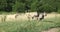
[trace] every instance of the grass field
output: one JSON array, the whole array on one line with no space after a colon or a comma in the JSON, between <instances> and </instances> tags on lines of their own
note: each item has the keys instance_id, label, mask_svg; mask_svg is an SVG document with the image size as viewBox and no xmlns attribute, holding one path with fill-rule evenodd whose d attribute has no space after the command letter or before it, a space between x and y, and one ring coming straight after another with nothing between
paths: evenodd
<instances>
[{"instance_id":1,"label":"grass field","mask_svg":"<svg viewBox=\"0 0 60 32\"><path fill-rule=\"evenodd\" d=\"M48 18L41 20L43 21L32 20L28 21L30 20L26 21L12 21L4 22L0 23L0 32L40 32L50 29L55 28L59 28L60 26L60 17L51 17L53 18ZM59 32L60 32L60 30L58 31ZM51 14L51 16L52 16L52 15Z\"/></svg>"}]
</instances>

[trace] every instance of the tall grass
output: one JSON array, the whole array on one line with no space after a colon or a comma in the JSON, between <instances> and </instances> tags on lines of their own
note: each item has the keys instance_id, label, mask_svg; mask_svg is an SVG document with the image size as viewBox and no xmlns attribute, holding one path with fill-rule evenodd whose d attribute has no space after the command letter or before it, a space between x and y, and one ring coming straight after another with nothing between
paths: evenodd
<instances>
[{"instance_id":1,"label":"tall grass","mask_svg":"<svg viewBox=\"0 0 60 32\"><path fill-rule=\"evenodd\" d=\"M16 22L13 21L9 22L11 21L7 22L4 22L0 23L0 32L41 32L41 31L50 29L56 27L60 27L60 22L59 18L60 20L59 16L58 18L54 19L56 18L47 19L49 20L45 19L42 21L32 21L34 20L28 21L14 21ZM52 19L53 19L53 20L52 21Z\"/></svg>"}]
</instances>

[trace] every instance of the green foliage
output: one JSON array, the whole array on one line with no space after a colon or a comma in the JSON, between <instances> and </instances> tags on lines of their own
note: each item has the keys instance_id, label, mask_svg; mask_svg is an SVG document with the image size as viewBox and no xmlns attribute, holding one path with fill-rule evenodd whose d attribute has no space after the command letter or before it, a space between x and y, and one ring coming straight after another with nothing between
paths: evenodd
<instances>
[{"instance_id":1,"label":"green foliage","mask_svg":"<svg viewBox=\"0 0 60 32\"><path fill-rule=\"evenodd\" d=\"M17 11L22 12L26 11L24 10L25 8L24 4L25 5L24 3L16 2L17 3L13 6L13 10L16 12Z\"/></svg>"},{"instance_id":2,"label":"green foliage","mask_svg":"<svg viewBox=\"0 0 60 32\"><path fill-rule=\"evenodd\" d=\"M60 8L60 0L48 0L50 1L46 0L0 0L0 4L1 2L0 7L0 11L7 11L5 12L15 11L16 13L16 11L20 12L24 12L29 10L32 11L37 11L42 12L40 11L52 12L60 12L58 11Z\"/></svg>"}]
</instances>

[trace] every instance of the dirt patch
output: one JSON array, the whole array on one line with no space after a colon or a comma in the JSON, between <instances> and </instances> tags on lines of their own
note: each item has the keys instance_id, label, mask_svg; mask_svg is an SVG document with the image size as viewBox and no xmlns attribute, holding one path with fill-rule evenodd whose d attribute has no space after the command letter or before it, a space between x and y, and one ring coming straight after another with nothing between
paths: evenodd
<instances>
[{"instance_id":1,"label":"dirt patch","mask_svg":"<svg viewBox=\"0 0 60 32\"><path fill-rule=\"evenodd\" d=\"M54 28L50 29L46 31L41 31L44 32L58 32L60 29L60 28Z\"/></svg>"}]
</instances>

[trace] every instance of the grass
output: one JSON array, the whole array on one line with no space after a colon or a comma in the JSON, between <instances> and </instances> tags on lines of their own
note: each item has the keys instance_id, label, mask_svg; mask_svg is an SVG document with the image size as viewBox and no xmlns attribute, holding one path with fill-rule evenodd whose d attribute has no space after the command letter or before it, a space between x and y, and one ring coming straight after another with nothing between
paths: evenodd
<instances>
[{"instance_id":1,"label":"grass","mask_svg":"<svg viewBox=\"0 0 60 32\"><path fill-rule=\"evenodd\" d=\"M51 18L45 19L42 21L36 21L30 20L32 21L15 21L15 22L13 21L9 22L11 21L5 22L0 23L0 32L40 32L44 30L47 30L53 28L60 27L60 17L56 17L58 18Z\"/></svg>"},{"instance_id":2,"label":"grass","mask_svg":"<svg viewBox=\"0 0 60 32\"><path fill-rule=\"evenodd\" d=\"M0 12L0 15L4 15L11 14L15 14L17 12Z\"/></svg>"}]
</instances>

